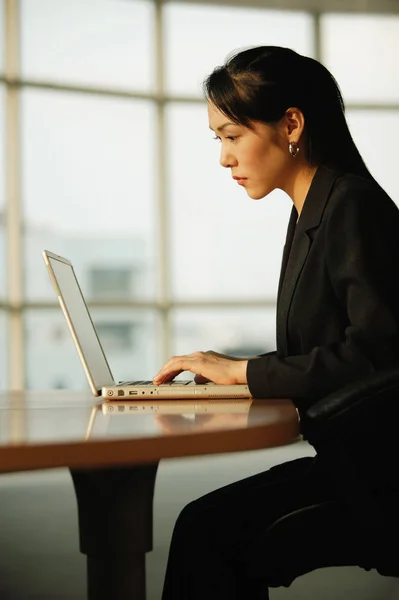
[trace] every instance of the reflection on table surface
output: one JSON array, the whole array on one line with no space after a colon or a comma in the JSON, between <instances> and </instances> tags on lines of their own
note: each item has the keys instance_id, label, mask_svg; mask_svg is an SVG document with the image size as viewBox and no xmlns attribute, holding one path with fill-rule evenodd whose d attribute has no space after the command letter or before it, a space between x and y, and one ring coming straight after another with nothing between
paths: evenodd
<instances>
[{"instance_id":1,"label":"reflection on table surface","mask_svg":"<svg viewBox=\"0 0 399 600\"><path fill-rule=\"evenodd\" d=\"M124 465L128 466L158 463L161 459L244 451L277 446L294 442L298 439L299 427L295 408L289 400L269 400L213 401L212 405L194 400L163 401L157 406L148 401L148 407L141 402L134 407L125 405L123 411L115 404L113 412L108 412L105 403L85 392L55 391L51 392L4 392L0 394L0 472L12 472L24 470L63 467L89 469Z\"/></svg>"},{"instance_id":2,"label":"reflection on table surface","mask_svg":"<svg viewBox=\"0 0 399 600\"><path fill-rule=\"evenodd\" d=\"M252 405L252 400L205 400L200 402L193 400L168 400L132 402L102 402L93 407L86 438L101 437L106 437L116 431L120 434L122 430L127 433L135 429L137 425L144 427L143 417L151 415L152 421L153 433L175 434L189 432L193 433L206 430L225 429L233 429L247 427L249 412Z\"/></svg>"},{"instance_id":3,"label":"reflection on table surface","mask_svg":"<svg viewBox=\"0 0 399 600\"><path fill-rule=\"evenodd\" d=\"M149 401L131 402L117 402L99 401L88 393L80 392L68 392L63 390L48 392L4 392L0 394L0 446L24 444L77 442L84 440L113 439L125 439L145 437L161 437L165 435L248 428L292 420L294 408L289 400L200 400L165 400L154 403ZM114 410L108 413L110 404Z\"/></svg>"}]
</instances>

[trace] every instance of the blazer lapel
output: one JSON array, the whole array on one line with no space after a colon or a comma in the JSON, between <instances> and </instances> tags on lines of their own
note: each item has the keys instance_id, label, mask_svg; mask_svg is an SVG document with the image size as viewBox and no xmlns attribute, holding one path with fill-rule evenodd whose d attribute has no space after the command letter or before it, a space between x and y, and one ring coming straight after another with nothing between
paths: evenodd
<instances>
[{"instance_id":1,"label":"blazer lapel","mask_svg":"<svg viewBox=\"0 0 399 600\"><path fill-rule=\"evenodd\" d=\"M287 231L286 240L283 251L282 262L278 287L277 304L279 303L280 294L287 266L294 235L296 231L296 226L298 214L296 209L294 205L291 212L288 228Z\"/></svg>"},{"instance_id":2,"label":"blazer lapel","mask_svg":"<svg viewBox=\"0 0 399 600\"><path fill-rule=\"evenodd\" d=\"M277 352L279 356L288 356L288 337L287 332L289 312L296 286L300 275L311 247L313 236L309 236L309 231L319 227L333 184L340 173L324 167L319 167L313 179L303 206L300 218L296 225L297 211L293 208L287 232L287 241L284 249L277 303L276 336L277 340Z\"/></svg>"},{"instance_id":3,"label":"blazer lapel","mask_svg":"<svg viewBox=\"0 0 399 600\"><path fill-rule=\"evenodd\" d=\"M288 315L292 299L297 282L302 269L311 246L310 238L307 235L305 231L295 236L291 247L291 251L280 292L279 301L277 305L277 326L276 330L277 346L277 351L279 355L288 356L288 342L287 335Z\"/></svg>"}]
</instances>

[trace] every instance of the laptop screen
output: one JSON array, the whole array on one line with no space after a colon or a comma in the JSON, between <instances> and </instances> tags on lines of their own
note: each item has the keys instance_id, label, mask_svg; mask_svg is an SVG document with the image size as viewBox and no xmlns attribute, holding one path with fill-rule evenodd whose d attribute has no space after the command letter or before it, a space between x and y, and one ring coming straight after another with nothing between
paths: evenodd
<instances>
[{"instance_id":1,"label":"laptop screen","mask_svg":"<svg viewBox=\"0 0 399 600\"><path fill-rule=\"evenodd\" d=\"M114 384L114 380L103 350L95 329L88 309L71 263L66 259L45 251L43 255L51 278L80 357L93 392L98 391L104 386Z\"/></svg>"}]
</instances>

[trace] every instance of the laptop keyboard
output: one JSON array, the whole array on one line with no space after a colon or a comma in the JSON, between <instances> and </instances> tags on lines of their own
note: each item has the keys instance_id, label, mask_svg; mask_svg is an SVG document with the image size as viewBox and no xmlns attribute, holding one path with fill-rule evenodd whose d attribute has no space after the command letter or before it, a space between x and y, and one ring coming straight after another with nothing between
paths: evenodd
<instances>
[{"instance_id":1,"label":"laptop keyboard","mask_svg":"<svg viewBox=\"0 0 399 600\"><path fill-rule=\"evenodd\" d=\"M129 381L119 382L118 387L125 386L140 386L153 385L153 382L151 380L145 381L137 380L139 381ZM184 385L192 384L192 380L175 380L162 384L159 385L163 386Z\"/></svg>"}]
</instances>

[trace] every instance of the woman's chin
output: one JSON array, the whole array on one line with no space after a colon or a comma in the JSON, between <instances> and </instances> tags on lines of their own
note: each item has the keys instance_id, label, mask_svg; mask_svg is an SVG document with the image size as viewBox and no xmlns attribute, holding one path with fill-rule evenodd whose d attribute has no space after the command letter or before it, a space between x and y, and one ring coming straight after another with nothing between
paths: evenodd
<instances>
[{"instance_id":1,"label":"woman's chin","mask_svg":"<svg viewBox=\"0 0 399 600\"><path fill-rule=\"evenodd\" d=\"M247 194L251 199L255 200L259 200L263 198L268 195L271 191L272 190L266 190L268 191L262 190L246 189Z\"/></svg>"}]
</instances>

